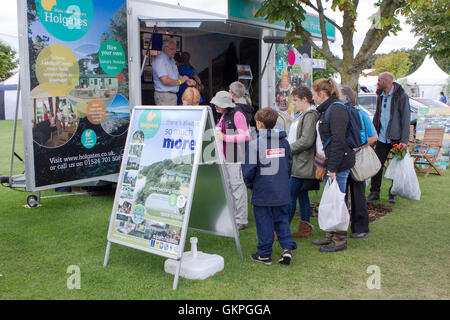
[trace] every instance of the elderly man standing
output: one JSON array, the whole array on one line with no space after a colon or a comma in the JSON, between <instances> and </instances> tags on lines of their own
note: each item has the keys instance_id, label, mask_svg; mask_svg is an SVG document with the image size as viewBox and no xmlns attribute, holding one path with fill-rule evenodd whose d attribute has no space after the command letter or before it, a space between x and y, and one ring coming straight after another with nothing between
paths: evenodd
<instances>
[{"instance_id":1,"label":"elderly man standing","mask_svg":"<svg viewBox=\"0 0 450 320\"><path fill-rule=\"evenodd\" d=\"M368 202L371 202L380 200L380 191L382 179L383 167L389 153L394 144L398 144L404 146L408 144L409 137L410 111L409 98L405 91L400 84L395 82L392 74L388 72L384 72L379 75L377 85L377 108L373 119L373 123L377 131L378 137L375 151L382 165L380 170L371 180L371 191L367 199ZM389 190L389 203L396 203L395 196L390 193L392 186Z\"/></svg>"},{"instance_id":2,"label":"elderly man standing","mask_svg":"<svg viewBox=\"0 0 450 320\"><path fill-rule=\"evenodd\" d=\"M185 83L189 86L195 85L195 81L188 78L188 77L179 75L177 66L175 60L173 59L176 52L176 40L170 39L163 42L162 51L155 59L152 65L153 79L155 87L155 91L154 96L156 105L177 105L177 93L179 89L179 86Z\"/></svg>"}]
</instances>

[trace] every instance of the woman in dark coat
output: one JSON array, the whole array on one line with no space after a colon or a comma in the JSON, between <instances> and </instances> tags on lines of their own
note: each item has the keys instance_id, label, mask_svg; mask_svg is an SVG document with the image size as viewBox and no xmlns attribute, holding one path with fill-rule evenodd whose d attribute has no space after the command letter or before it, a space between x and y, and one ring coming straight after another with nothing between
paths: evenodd
<instances>
[{"instance_id":1,"label":"woman in dark coat","mask_svg":"<svg viewBox=\"0 0 450 320\"><path fill-rule=\"evenodd\" d=\"M340 91L333 79L330 78L326 79L319 79L314 82L312 90L314 100L318 105L317 109L320 113L318 124L318 136L325 152L326 159L327 173L324 180L325 185L328 179L336 179L340 188L341 192L345 193L347 180L350 170L355 165L355 153L351 147L347 144L345 139L349 123L349 119L347 111L342 105L335 103L340 101ZM347 249L347 230L334 230L326 233L325 237L319 240L314 240L312 243L316 245L320 245L320 252L335 252Z\"/></svg>"}]
</instances>

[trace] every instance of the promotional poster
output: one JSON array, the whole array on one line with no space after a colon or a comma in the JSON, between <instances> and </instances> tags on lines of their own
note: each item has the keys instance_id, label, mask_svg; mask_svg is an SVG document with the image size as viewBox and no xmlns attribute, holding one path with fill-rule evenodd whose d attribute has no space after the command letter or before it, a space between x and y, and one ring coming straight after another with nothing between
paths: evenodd
<instances>
[{"instance_id":1,"label":"promotional poster","mask_svg":"<svg viewBox=\"0 0 450 320\"><path fill-rule=\"evenodd\" d=\"M136 108L130 125L126 150L123 159L124 163L120 175L112 216L114 220L110 224L108 240L157 254L176 257L181 251L180 244L182 229L186 220L186 210L190 196L194 157L197 147L201 147L201 139L198 143L203 110L163 109L144 109Z\"/></svg>"},{"instance_id":2,"label":"promotional poster","mask_svg":"<svg viewBox=\"0 0 450 320\"><path fill-rule=\"evenodd\" d=\"M32 139L29 143L31 162L34 168L34 181L26 183L33 189L42 189L46 186L67 184L118 173L130 118L128 79L127 46L127 29L126 0L97 1L93 0L27 0L28 52L30 91L28 96L31 100L24 103L24 119L30 119L30 124L24 123L24 130L32 130Z\"/></svg>"},{"instance_id":3,"label":"promotional poster","mask_svg":"<svg viewBox=\"0 0 450 320\"><path fill-rule=\"evenodd\" d=\"M278 123L279 129L288 130L296 112L291 101L291 93L294 88L301 85L311 88L312 84L312 64L311 47L306 45L302 47L297 47L287 44L276 44L275 48L276 70L275 75L276 79L275 87L276 99L275 101L277 110L281 116Z\"/></svg>"}]
</instances>

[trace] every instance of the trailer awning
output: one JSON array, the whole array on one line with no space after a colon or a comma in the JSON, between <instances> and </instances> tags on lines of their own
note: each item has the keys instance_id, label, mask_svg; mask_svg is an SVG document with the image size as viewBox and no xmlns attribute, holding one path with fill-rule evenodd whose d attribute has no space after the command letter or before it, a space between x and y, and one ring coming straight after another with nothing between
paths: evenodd
<instances>
[{"instance_id":1,"label":"trailer awning","mask_svg":"<svg viewBox=\"0 0 450 320\"><path fill-rule=\"evenodd\" d=\"M192 29L196 31L211 33L215 33L239 36L248 38L261 39L263 30L268 28L266 26L262 26L224 19L218 20L192 20L188 19L180 20L173 20L167 19L163 20L159 19L143 19L142 22L144 22L146 27L151 28L169 28ZM281 31L277 28L274 28L274 30Z\"/></svg>"}]
</instances>

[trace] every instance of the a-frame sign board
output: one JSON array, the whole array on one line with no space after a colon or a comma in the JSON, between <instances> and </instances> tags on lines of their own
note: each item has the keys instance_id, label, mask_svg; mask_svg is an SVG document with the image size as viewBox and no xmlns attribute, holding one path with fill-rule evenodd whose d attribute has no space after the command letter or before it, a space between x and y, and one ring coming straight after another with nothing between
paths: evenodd
<instances>
[{"instance_id":1,"label":"a-frame sign board","mask_svg":"<svg viewBox=\"0 0 450 320\"><path fill-rule=\"evenodd\" d=\"M188 228L202 232L229 237L234 237L239 254L242 259L238 232L233 213L233 203L227 187L223 170L223 157L216 139L212 114L209 107L197 106L190 107L162 106L140 106L134 108L131 119L111 216L110 220L104 266L108 264L111 242L176 260L177 265L173 288L177 288L182 256Z\"/></svg>"}]
</instances>

